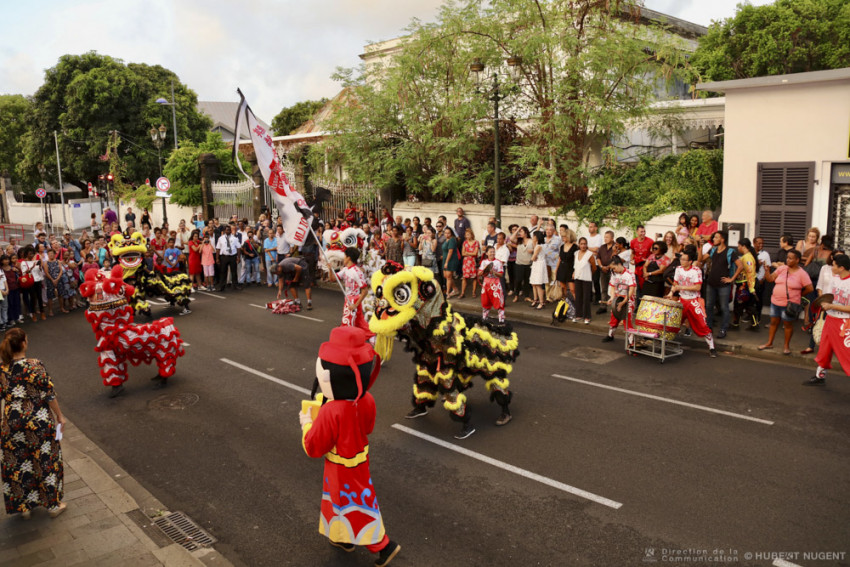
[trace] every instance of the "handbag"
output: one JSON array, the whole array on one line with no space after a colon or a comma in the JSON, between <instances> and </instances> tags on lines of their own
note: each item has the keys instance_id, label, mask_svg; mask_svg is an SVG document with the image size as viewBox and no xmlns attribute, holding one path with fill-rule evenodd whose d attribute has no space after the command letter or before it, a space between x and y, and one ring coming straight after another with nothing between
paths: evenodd
<instances>
[{"instance_id":1,"label":"handbag","mask_svg":"<svg viewBox=\"0 0 850 567\"><path fill-rule=\"evenodd\" d=\"M555 281L549 285L549 289L547 291L546 298L547 302L557 302L561 300L564 296L563 290L559 282Z\"/></svg>"},{"instance_id":2,"label":"handbag","mask_svg":"<svg viewBox=\"0 0 850 567\"><path fill-rule=\"evenodd\" d=\"M24 289L31 288L34 284L35 280L33 275L28 271L20 275L19 282L19 286Z\"/></svg>"},{"instance_id":3,"label":"handbag","mask_svg":"<svg viewBox=\"0 0 850 567\"><path fill-rule=\"evenodd\" d=\"M785 315L792 320L796 320L803 311L803 306L799 303L795 303L790 301L790 296L788 290L788 279L790 276L790 272L786 271L786 293L787 303L785 309Z\"/></svg>"}]
</instances>

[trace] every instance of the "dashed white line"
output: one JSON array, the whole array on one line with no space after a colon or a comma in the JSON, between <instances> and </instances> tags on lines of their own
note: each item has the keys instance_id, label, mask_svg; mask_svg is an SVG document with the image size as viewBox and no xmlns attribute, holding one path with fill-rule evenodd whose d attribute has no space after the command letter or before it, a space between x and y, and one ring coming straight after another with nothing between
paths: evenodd
<instances>
[{"instance_id":1,"label":"dashed white line","mask_svg":"<svg viewBox=\"0 0 850 567\"><path fill-rule=\"evenodd\" d=\"M621 503L563 483L555 480L470 450L431 436L399 424L392 424L393 428L430 442L447 449L464 455L504 470L541 483L553 488L566 492L614 509L618 509L622 507Z\"/></svg>"},{"instance_id":2,"label":"dashed white line","mask_svg":"<svg viewBox=\"0 0 850 567\"><path fill-rule=\"evenodd\" d=\"M274 377L270 375L233 361L226 358L221 358L220 361L265 379L309 396L311 395L311 391L307 389Z\"/></svg>"},{"instance_id":3,"label":"dashed white line","mask_svg":"<svg viewBox=\"0 0 850 567\"><path fill-rule=\"evenodd\" d=\"M673 404L736 418L750 421L767 425L774 425L773 421L766 420L723 410L708 407L654 395L625 389L607 385L555 374L551 376L564 380L618 392L654 400Z\"/></svg>"},{"instance_id":4,"label":"dashed white line","mask_svg":"<svg viewBox=\"0 0 850 567\"><path fill-rule=\"evenodd\" d=\"M196 290L196 293L204 294L205 295L219 299L226 299L226 297L221 295L214 294L209 292L198 290Z\"/></svg>"},{"instance_id":5,"label":"dashed white line","mask_svg":"<svg viewBox=\"0 0 850 567\"><path fill-rule=\"evenodd\" d=\"M286 315L289 316L300 318L317 322L324 322L324 320L307 316L305 315L301 315L297 313L290 313ZM251 306L263 309L267 309L267 307L262 305L252 304L248 304Z\"/></svg>"}]
</instances>

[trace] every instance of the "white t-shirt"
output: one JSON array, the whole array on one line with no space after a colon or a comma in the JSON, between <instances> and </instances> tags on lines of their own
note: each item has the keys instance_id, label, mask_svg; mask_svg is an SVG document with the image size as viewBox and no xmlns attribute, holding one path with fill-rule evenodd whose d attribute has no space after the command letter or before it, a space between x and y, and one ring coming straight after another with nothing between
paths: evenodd
<instances>
[{"instance_id":1,"label":"white t-shirt","mask_svg":"<svg viewBox=\"0 0 850 567\"><path fill-rule=\"evenodd\" d=\"M275 236L277 243L277 252L279 257L290 253L291 249L291 246L285 237L285 234Z\"/></svg>"},{"instance_id":2,"label":"white t-shirt","mask_svg":"<svg viewBox=\"0 0 850 567\"><path fill-rule=\"evenodd\" d=\"M574 268L574 279L582 281L592 281L592 269L590 263L594 256L593 252L587 250L581 258L581 251L577 251L575 255Z\"/></svg>"},{"instance_id":3,"label":"white t-shirt","mask_svg":"<svg viewBox=\"0 0 850 567\"><path fill-rule=\"evenodd\" d=\"M703 275L701 270L692 265L686 270L680 266L677 267L674 274L674 283L679 286L686 286L701 285L703 281ZM684 290L679 290L679 294L682 299L689 300L700 298L700 291Z\"/></svg>"},{"instance_id":4,"label":"white t-shirt","mask_svg":"<svg viewBox=\"0 0 850 567\"><path fill-rule=\"evenodd\" d=\"M756 277L757 280L763 280L765 276L765 271L764 264L770 265L770 254L765 250L761 250L757 255L758 269Z\"/></svg>"},{"instance_id":5,"label":"white t-shirt","mask_svg":"<svg viewBox=\"0 0 850 567\"><path fill-rule=\"evenodd\" d=\"M850 305L850 276L842 279L836 276L832 280L832 292L834 296L832 303L845 306ZM850 313L847 313L835 310L827 310L828 315L836 318L845 319L850 318Z\"/></svg>"},{"instance_id":6,"label":"white t-shirt","mask_svg":"<svg viewBox=\"0 0 850 567\"><path fill-rule=\"evenodd\" d=\"M495 255L496 259L500 261L503 265L507 265L510 255L510 247L506 244L501 247L502 248L496 247L495 250Z\"/></svg>"},{"instance_id":7,"label":"white t-shirt","mask_svg":"<svg viewBox=\"0 0 850 567\"><path fill-rule=\"evenodd\" d=\"M634 276L629 270L624 270L622 273L618 274L612 270L609 285L615 288L617 297L627 297L629 294L629 287L636 287L636 281Z\"/></svg>"},{"instance_id":8,"label":"white t-shirt","mask_svg":"<svg viewBox=\"0 0 850 567\"><path fill-rule=\"evenodd\" d=\"M595 234L597 235L591 236L587 236L588 248L597 249L603 245L604 241L603 235L599 233Z\"/></svg>"},{"instance_id":9,"label":"white t-shirt","mask_svg":"<svg viewBox=\"0 0 850 567\"><path fill-rule=\"evenodd\" d=\"M832 266L828 265L823 265L819 273L817 288L821 294L833 293L833 282L836 278L832 271Z\"/></svg>"}]
</instances>

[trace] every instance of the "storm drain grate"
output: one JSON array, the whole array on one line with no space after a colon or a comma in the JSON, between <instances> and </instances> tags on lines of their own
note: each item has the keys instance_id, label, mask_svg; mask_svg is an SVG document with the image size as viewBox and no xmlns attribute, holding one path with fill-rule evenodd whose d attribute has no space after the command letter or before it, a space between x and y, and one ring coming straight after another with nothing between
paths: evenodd
<instances>
[{"instance_id":1,"label":"storm drain grate","mask_svg":"<svg viewBox=\"0 0 850 567\"><path fill-rule=\"evenodd\" d=\"M154 520L154 524L158 527L173 541L190 551L196 550L202 547L208 547L218 541L201 528L185 515L181 512L172 512L165 516L160 517Z\"/></svg>"}]
</instances>

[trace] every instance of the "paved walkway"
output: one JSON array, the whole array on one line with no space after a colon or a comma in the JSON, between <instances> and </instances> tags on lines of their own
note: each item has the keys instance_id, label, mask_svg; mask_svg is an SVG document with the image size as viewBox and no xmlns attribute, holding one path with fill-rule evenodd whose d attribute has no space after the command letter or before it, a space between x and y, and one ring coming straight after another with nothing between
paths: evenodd
<instances>
[{"instance_id":1,"label":"paved walkway","mask_svg":"<svg viewBox=\"0 0 850 567\"><path fill-rule=\"evenodd\" d=\"M62 443L65 466L65 501L69 508L56 519L51 519L44 508L33 510L31 520L25 521L16 514L0 519L0 565L13 567L54 566L69 567L75 565L98 566L145 567L162 565L172 567L231 566L230 562L212 548L190 552L168 538L150 519L165 512L165 507L69 422Z\"/></svg>"}]
</instances>

